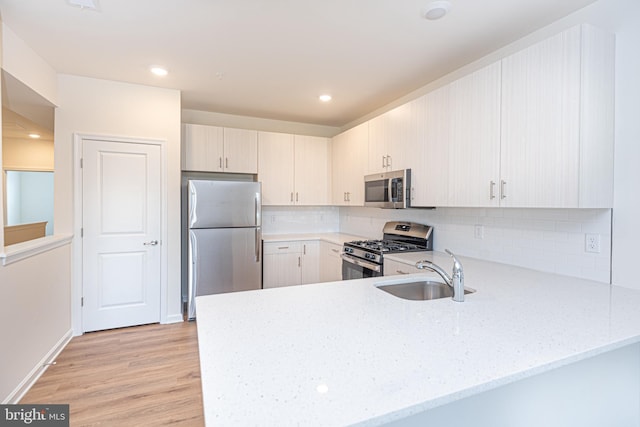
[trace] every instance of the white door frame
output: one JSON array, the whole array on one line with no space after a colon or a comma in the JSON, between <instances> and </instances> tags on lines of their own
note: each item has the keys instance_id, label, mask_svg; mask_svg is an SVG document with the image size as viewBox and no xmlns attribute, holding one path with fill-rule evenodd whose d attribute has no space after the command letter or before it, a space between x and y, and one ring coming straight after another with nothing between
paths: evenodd
<instances>
[{"instance_id":1,"label":"white door frame","mask_svg":"<svg viewBox=\"0 0 640 427\"><path fill-rule=\"evenodd\" d=\"M83 335L82 322L82 312L81 301L83 289L82 282L83 270L82 243L81 234L83 210L81 159L85 140L94 140L125 143L160 145L161 169L161 239L162 243L161 248L160 294L160 323L169 323L168 314L168 283L167 279L168 273L168 233L167 214L168 210L167 191L167 169L166 140L149 139L78 133L74 133L73 173L74 189L73 199L74 207L73 229L74 233L73 237L72 270L73 282L71 296L71 319L74 336Z\"/></svg>"}]
</instances>

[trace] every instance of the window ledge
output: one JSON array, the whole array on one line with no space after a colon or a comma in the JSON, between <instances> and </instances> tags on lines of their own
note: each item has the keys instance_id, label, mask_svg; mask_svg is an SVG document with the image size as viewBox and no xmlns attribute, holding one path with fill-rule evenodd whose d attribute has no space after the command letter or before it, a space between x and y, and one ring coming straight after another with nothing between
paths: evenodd
<instances>
[{"instance_id":1,"label":"window ledge","mask_svg":"<svg viewBox=\"0 0 640 427\"><path fill-rule=\"evenodd\" d=\"M73 235L54 235L40 238L4 247L4 252L0 252L0 261L3 266L40 254L71 243Z\"/></svg>"}]
</instances>

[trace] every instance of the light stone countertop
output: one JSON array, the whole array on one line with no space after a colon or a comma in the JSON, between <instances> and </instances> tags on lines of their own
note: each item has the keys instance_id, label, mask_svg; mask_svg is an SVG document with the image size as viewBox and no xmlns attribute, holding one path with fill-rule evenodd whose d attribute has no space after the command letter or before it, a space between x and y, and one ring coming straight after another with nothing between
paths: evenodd
<instances>
[{"instance_id":1,"label":"light stone countertop","mask_svg":"<svg viewBox=\"0 0 640 427\"><path fill-rule=\"evenodd\" d=\"M265 243L270 242L298 241L319 240L323 240L332 243L341 245L345 242L357 240L363 240L368 238L359 236L341 233L309 233L307 234L263 234L262 238Z\"/></svg>"},{"instance_id":2,"label":"light stone countertop","mask_svg":"<svg viewBox=\"0 0 640 427\"><path fill-rule=\"evenodd\" d=\"M207 425L301 425L308 426L379 425L417 413L640 341L640 292L590 281L540 272L507 265L460 257L465 273L465 285L478 291L467 296L462 304L448 298L430 301L410 301L397 298L375 288L375 283L435 277L433 273L325 283L198 297L198 332L205 418ZM442 252L395 255L388 258L412 263L419 259L431 259L447 271L451 269L451 258Z\"/></svg>"}]
</instances>

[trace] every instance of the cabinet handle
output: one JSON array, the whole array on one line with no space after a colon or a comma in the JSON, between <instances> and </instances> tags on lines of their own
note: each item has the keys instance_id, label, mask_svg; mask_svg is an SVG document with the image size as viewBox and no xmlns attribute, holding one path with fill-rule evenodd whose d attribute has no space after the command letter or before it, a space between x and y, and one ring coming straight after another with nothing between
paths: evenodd
<instances>
[{"instance_id":1,"label":"cabinet handle","mask_svg":"<svg viewBox=\"0 0 640 427\"><path fill-rule=\"evenodd\" d=\"M396 270L396 273L401 274L410 274L407 272L405 272L401 270Z\"/></svg>"},{"instance_id":2,"label":"cabinet handle","mask_svg":"<svg viewBox=\"0 0 640 427\"><path fill-rule=\"evenodd\" d=\"M387 160L386 165L387 167L391 167L391 161L392 159L390 155L388 155L386 156Z\"/></svg>"},{"instance_id":3,"label":"cabinet handle","mask_svg":"<svg viewBox=\"0 0 640 427\"><path fill-rule=\"evenodd\" d=\"M495 191L494 193L496 183L494 181L490 181L490 200L496 199L495 198Z\"/></svg>"},{"instance_id":4,"label":"cabinet handle","mask_svg":"<svg viewBox=\"0 0 640 427\"><path fill-rule=\"evenodd\" d=\"M350 201L350 192L345 193L347 194L347 201Z\"/></svg>"},{"instance_id":5,"label":"cabinet handle","mask_svg":"<svg viewBox=\"0 0 640 427\"><path fill-rule=\"evenodd\" d=\"M338 253L340 251L337 249L331 249L332 252Z\"/></svg>"},{"instance_id":6,"label":"cabinet handle","mask_svg":"<svg viewBox=\"0 0 640 427\"><path fill-rule=\"evenodd\" d=\"M293 192L291 192L290 201L293 202L294 200L294 199L293 196L294 198Z\"/></svg>"},{"instance_id":7,"label":"cabinet handle","mask_svg":"<svg viewBox=\"0 0 640 427\"><path fill-rule=\"evenodd\" d=\"M502 180L501 179L501 184L500 191L501 199L506 199L507 196L506 191L506 181Z\"/></svg>"},{"instance_id":8,"label":"cabinet handle","mask_svg":"<svg viewBox=\"0 0 640 427\"><path fill-rule=\"evenodd\" d=\"M219 157L219 168L222 169L222 157Z\"/></svg>"},{"instance_id":9,"label":"cabinet handle","mask_svg":"<svg viewBox=\"0 0 640 427\"><path fill-rule=\"evenodd\" d=\"M228 169L228 158L225 158L225 169Z\"/></svg>"},{"instance_id":10,"label":"cabinet handle","mask_svg":"<svg viewBox=\"0 0 640 427\"><path fill-rule=\"evenodd\" d=\"M279 250L289 249L289 248L288 246L284 246L282 247L278 247Z\"/></svg>"},{"instance_id":11,"label":"cabinet handle","mask_svg":"<svg viewBox=\"0 0 640 427\"><path fill-rule=\"evenodd\" d=\"M347 199L347 194L345 191L343 194L343 201L345 201L346 203Z\"/></svg>"},{"instance_id":12,"label":"cabinet handle","mask_svg":"<svg viewBox=\"0 0 640 427\"><path fill-rule=\"evenodd\" d=\"M301 267L301 257L298 257L298 267Z\"/></svg>"},{"instance_id":13,"label":"cabinet handle","mask_svg":"<svg viewBox=\"0 0 640 427\"><path fill-rule=\"evenodd\" d=\"M303 247L303 255L306 255L306 244L304 244Z\"/></svg>"},{"instance_id":14,"label":"cabinet handle","mask_svg":"<svg viewBox=\"0 0 640 427\"><path fill-rule=\"evenodd\" d=\"M385 168L386 166L386 156L382 156L382 168Z\"/></svg>"},{"instance_id":15,"label":"cabinet handle","mask_svg":"<svg viewBox=\"0 0 640 427\"><path fill-rule=\"evenodd\" d=\"M411 200L415 200L415 188L413 187L411 187L410 192L410 198Z\"/></svg>"},{"instance_id":16,"label":"cabinet handle","mask_svg":"<svg viewBox=\"0 0 640 427\"><path fill-rule=\"evenodd\" d=\"M298 192L294 193L296 194L295 199L296 203L297 202L299 201Z\"/></svg>"}]
</instances>

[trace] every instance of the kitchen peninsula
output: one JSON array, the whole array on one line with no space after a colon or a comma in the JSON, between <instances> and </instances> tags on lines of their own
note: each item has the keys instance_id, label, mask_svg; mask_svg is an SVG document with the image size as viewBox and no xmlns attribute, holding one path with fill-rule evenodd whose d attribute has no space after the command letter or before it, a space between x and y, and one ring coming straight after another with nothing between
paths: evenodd
<instances>
[{"instance_id":1,"label":"kitchen peninsula","mask_svg":"<svg viewBox=\"0 0 640 427\"><path fill-rule=\"evenodd\" d=\"M375 284L436 277L430 274L363 279L198 297L198 335L206 425L310 425L327 426L352 425L424 425L559 426L638 425L640 414L640 292L599 283L462 257L466 286L477 290L459 304L448 298L428 301L406 301L375 288ZM449 271L452 260L444 253L394 255L395 260L411 264L420 258L429 259Z\"/></svg>"}]
</instances>

